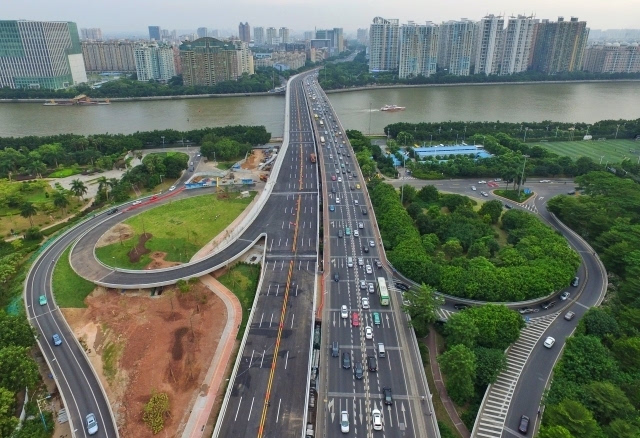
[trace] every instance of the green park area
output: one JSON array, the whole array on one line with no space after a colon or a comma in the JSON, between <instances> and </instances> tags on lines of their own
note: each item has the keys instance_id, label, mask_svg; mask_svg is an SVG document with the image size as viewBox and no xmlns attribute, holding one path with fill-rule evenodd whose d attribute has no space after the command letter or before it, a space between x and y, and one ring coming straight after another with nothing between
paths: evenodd
<instances>
[{"instance_id":1,"label":"green park area","mask_svg":"<svg viewBox=\"0 0 640 438\"><path fill-rule=\"evenodd\" d=\"M84 300L91 292L95 287L93 283L79 276L72 268L69 262L69 257L70 247L65 250L56 263L52 279L53 291L56 299L56 303L62 308L86 308Z\"/></svg>"},{"instance_id":2,"label":"green park area","mask_svg":"<svg viewBox=\"0 0 640 438\"><path fill-rule=\"evenodd\" d=\"M220 282L236 295L242 308L242 320L240 328L238 332L237 338L241 339L243 335L251 308L255 297L260 274L260 265L253 265L242 263L238 263L228 271L218 278Z\"/></svg>"},{"instance_id":3,"label":"green park area","mask_svg":"<svg viewBox=\"0 0 640 438\"><path fill-rule=\"evenodd\" d=\"M585 141L581 140L554 142L526 143L530 146L540 146L557 154L568 156L574 160L583 156L588 157L599 164L602 158L602 164L620 162L627 158L637 161L640 156L640 142L627 139L619 139L615 140L595 140Z\"/></svg>"},{"instance_id":4,"label":"green park area","mask_svg":"<svg viewBox=\"0 0 640 438\"><path fill-rule=\"evenodd\" d=\"M230 193L220 196L213 194L198 196L165 204L142 213L124 221L133 231L133 237L101 247L96 248L96 256L104 263L111 266L129 269L142 269L152 261L150 254L157 251L165 253L164 261L185 263L189 261L193 255L212 239L219 234L241 214L255 196L253 191L248 197L242 198L239 193Z\"/></svg>"}]
</instances>

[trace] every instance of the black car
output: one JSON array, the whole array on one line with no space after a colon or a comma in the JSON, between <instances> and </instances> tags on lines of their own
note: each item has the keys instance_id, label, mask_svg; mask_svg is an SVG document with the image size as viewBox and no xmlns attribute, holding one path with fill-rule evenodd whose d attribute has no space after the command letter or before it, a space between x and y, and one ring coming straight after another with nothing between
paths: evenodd
<instances>
[{"instance_id":1,"label":"black car","mask_svg":"<svg viewBox=\"0 0 640 438\"><path fill-rule=\"evenodd\" d=\"M367 246L363 246L362 248L365 253L369 253L369 247Z\"/></svg>"},{"instance_id":2,"label":"black car","mask_svg":"<svg viewBox=\"0 0 640 438\"><path fill-rule=\"evenodd\" d=\"M362 210L361 210L363 215L367 215L368 214L366 208L362 208Z\"/></svg>"},{"instance_id":3,"label":"black car","mask_svg":"<svg viewBox=\"0 0 640 438\"><path fill-rule=\"evenodd\" d=\"M399 282L395 282L397 283L394 283L397 288L401 290L405 291L409 290L409 286L406 285L406 284Z\"/></svg>"},{"instance_id":4,"label":"black car","mask_svg":"<svg viewBox=\"0 0 640 438\"><path fill-rule=\"evenodd\" d=\"M519 426L518 431L523 434L527 434L530 420L528 416L524 415L522 415Z\"/></svg>"},{"instance_id":5,"label":"black car","mask_svg":"<svg viewBox=\"0 0 640 438\"><path fill-rule=\"evenodd\" d=\"M367 359L368 370L371 372L376 372L377 370L377 362L375 356L368 356Z\"/></svg>"},{"instance_id":6,"label":"black car","mask_svg":"<svg viewBox=\"0 0 640 438\"><path fill-rule=\"evenodd\" d=\"M392 392L391 388L387 387L384 387L383 390L384 400L384 404L387 405L392 405L393 403Z\"/></svg>"},{"instance_id":7,"label":"black car","mask_svg":"<svg viewBox=\"0 0 640 438\"><path fill-rule=\"evenodd\" d=\"M334 281L338 282L339 280L339 275L340 274L336 273L334 275Z\"/></svg>"},{"instance_id":8,"label":"black car","mask_svg":"<svg viewBox=\"0 0 640 438\"><path fill-rule=\"evenodd\" d=\"M332 342L331 355L333 357L338 357L339 355L339 345L337 341Z\"/></svg>"},{"instance_id":9,"label":"black car","mask_svg":"<svg viewBox=\"0 0 640 438\"><path fill-rule=\"evenodd\" d=\"M513 208L510 204L506 204L505 202L504 207L507 209L511 209Z\"/></svg>"},{"instance_id":10,"label":"black car","mask_svg":"<svg viewBox=\"0 0 640 438\"><path fill-rule=\"evenodd\" d=\"M362 362L355 362L354 365L354 375L357 380L361 380L362 379L364 374Z\"/></svg>"},{"instance_id":11,"label":"black car","mask_svg":"<svg viewBox=\"0 0 640 438\"><path fill-rule=\"evenodd\" d=\"M351 367L351 357L349 352L343 352L342 357L342 365L344 369L350 369Z\"/></svg>"},{"instance_id":12,"label":"black car","mask_svg":"<svg viewBox=\"0 0 640 438\"><path fill-rule=\"evenodd\" d=\"M548 309L554 306L555 306L556 302L554 301L548 301L541 304L542 309Z\"/></svg>"},{"instance_id":13,"label":"black car","mask_svg":"<svg viewBox=\"0 0 640 438\"><path fill-rule=\"evenodd\" d=\"M571 286L576 287L579 285L579 277L575 276L571 282Z\"/></svg>"},{"instance_id":14,"label":"black car","mask_svg":"<svg viewBox=\"0 0 640 438\"><path fill-rule=\"evenodd\" d=\"M114 208L110 210L107 213L107 215L111 215L116 213L118 212L118 208Z\"/></svg>"},{"instance_id":15,"label":"black car","mask_svg":"<svg viewBox=\"0 0 640 438\"><path fill-rule=\"evenodd\" d=\"M459 303L453 305L456 310L463 310L468 308L469 306L465 304Z\"/></svg>"},{"instance_id":16,"label":"black car","mask_svg":"<svg viewBox=\"0 0 640 438\"><path fill-rule=\"evenodd\" d=\"M528 308L523 308L518 310L520 314L526 314L533 313L534 311L534 309L527 307Z\"/></svg>"}]
</instances>

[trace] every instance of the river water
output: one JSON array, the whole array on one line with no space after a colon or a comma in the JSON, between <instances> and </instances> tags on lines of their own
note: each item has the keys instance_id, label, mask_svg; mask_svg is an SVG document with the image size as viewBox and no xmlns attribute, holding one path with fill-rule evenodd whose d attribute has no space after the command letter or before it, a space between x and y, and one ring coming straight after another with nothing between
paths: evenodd
<instances>
[{"instance_id":1,"label":"river water","mask_svg":"<svg viewBox=\"0 0 640 438\"><path fill-rule=\"evenodd\" d=\"M409 122L468 121L497 121L520 122L545 120L589 123L605 119L640 119L640 82L604 82L600 83L546 83L499 85L468 85L416 88L377 89L329 94L329 98L345 128L359 130L365 133L381 133L387 124L403 121ZM78 106L54 107L28 103L15 104L7 103L0 104L0 136L46 135L60 133L94 134L101 133L127 133L167 128L185 130L215 126L238 125L264 125L273 136L281 136L283 132L284 96L279 96L237 97L131 102L114 102L110 105L85 107ZM405 111L389 113L378 110L386 104L394 104L406 107Z\"/></svg>"}]
</instances>

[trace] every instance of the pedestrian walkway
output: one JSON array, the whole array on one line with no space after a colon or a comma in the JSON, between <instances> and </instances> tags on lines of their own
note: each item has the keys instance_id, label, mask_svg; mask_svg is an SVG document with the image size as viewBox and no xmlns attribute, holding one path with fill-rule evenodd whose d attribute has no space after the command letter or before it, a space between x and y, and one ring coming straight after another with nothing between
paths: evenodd
<instances>
[{"instance_id":1,"label":"pedestrian walkway","mask_svg":"<svg viewBox=\"0 0 640 438\"><path fill-rule=\"evenodd\" d=\"M437 358L438 354L435 330L431 327L427 340L427 345L429 352L429 359L431 370L435 383L438 394L451 420L454 424L459 434L464 438L469 438L471 435L465 424L462 421L458 414L452 401L448 395L440 370L439 364Z\"/></svg>"},{"instance_id":2,"label":"pedestrian walkway","mask_svg":"<svg viewBox=\"0 0 640 438\"><path fill-rule=\"evenodd\" d=\"M212 409L216 399L222 400L224 394L218 392L223 388L225 370L230 360L242 318L242 308L236 296L220 282L211 275L205 275L199 279L217 296L222 300L225 305L227 313L227 320L217 348L202 386L204 388L208 388L208 391L199 394L193 406L182 436L184 438L202 437Z\"/></svg>"},{"instance_id":3,"label":"pedestrian walkway","mask_svg":"<svg viewBox=\"0 0 640 438\"><path fill-rule=\"evenodd\" d=\"M529 319L526 327L522 330L519 338L509 349L507 353L507 363L505 368L498 376L496 382L490 385L481 406L474 428L474 436L501 438L503 431L504 425L517 383L531 352L539 341L542 335L560 313L555 313L536 318Z\"/></svg>"},{"instance_id":4,"label":"pedestrian walkway","mask_svg":"<svg viewBox=\"0 0 640 438\"><path fill-rule=\"evenodd\" d=\"M397 179L402 180L413 180L418 179L412 176L401 176L401 177Z\"/></svg>"}]
</instances>

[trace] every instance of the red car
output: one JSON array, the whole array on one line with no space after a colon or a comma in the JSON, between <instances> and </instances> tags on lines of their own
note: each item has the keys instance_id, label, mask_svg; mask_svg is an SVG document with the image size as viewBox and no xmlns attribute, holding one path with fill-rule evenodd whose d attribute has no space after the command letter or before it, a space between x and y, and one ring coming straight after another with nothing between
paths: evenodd
<instances>
[{"instance_id":1,"label":"red car","mask_svg":"<svg viewBox=\"0 0 640 438\"><path fill-rule=\"evenodd\" d=\"M357 312L354 312L352 315L351 322L353 327L358 327L359 325L359 316Z\"/></svg>"},{"instance_id":2,"label":"red car","mask_svg":"<svg viewBox=\"0 0 640 438\"><path fill-rule=\"evenodd\" d=\"M331 176L332 181L335 181L336 180L336 176L334 175Z\"/></svg>"}]
</instances>

